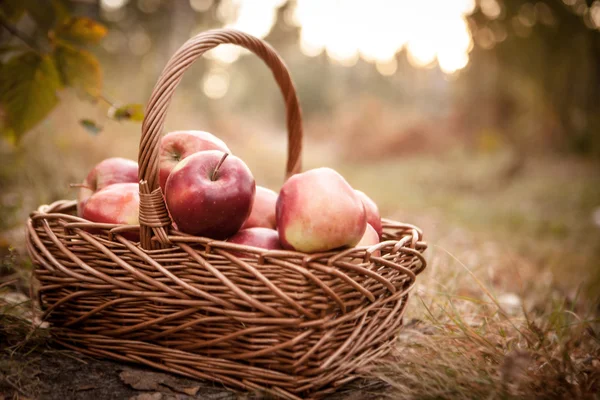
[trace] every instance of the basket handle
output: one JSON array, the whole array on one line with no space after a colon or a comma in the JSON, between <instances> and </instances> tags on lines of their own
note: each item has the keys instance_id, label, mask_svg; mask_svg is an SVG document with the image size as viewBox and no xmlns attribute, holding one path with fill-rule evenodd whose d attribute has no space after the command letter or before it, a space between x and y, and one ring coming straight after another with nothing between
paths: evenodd
<instances>
[{"instance_id":1,"label":"basket handle","mask_svg":"<svg viewBox=\"0 0 600 400\"><path fill-rule=\"evenodd\" d=\"M146 113L142 126L138 160L139 164L140 194L140 236L142 247L149 249L153 246L150 241L153 231L163 243L167 241L164 227L171 224L165 217L166 209L158 184L159 168L159 146L167 110L175 90L181 79L183 74L192 63L206 52L222 44L234 44L244 47L259 56L271 70L285 100L288 137L288 156L286 170L286 178L301 171L302 138L303 134L300 107L295 88L287 68L282 60L271 46L262 40L246 33L231 29L216 29L200 33L183 44L171 58L158 79L146 108Z\"/></svg>"}]
</instances>

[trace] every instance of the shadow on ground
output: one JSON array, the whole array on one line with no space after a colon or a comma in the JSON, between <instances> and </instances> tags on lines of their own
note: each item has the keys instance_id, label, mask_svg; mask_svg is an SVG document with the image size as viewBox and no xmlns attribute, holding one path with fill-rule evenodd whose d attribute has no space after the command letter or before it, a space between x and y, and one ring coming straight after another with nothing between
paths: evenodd
<instances>
[{"instance_id":1,"label":"shadow on ground","mask_svg":"<svg viewBox=\"0 0 600 400\"><path fill-rule=\"evenodd\" d=\"M272 398L260 393L242 393L232 391L217 383L190 379L156 371L140 366L95 359L74 352L55 348L48 343L30 348L22 348L0 364L0 399L81 400L93 399L100 400L128 399L133 400L189 400L193 399L214 400L254 400ZM380 380L362 380L347 385L326 399L335 400L382 399L388 386Z\"/></svg>"}]
</instances>

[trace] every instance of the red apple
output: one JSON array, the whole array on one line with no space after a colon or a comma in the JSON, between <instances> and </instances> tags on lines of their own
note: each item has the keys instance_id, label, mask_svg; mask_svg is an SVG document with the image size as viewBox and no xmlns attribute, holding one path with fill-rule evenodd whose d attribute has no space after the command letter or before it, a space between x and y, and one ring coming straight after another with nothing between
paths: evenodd
<instances>
[{"instance_id":1,"label":"red apple","mask_svg":"<svg viewBox=\"0 0 600 400\"><path fill-rule=\"evenodd\" d=\"M359 242L356 247L368 246L369 247L377 244L381 241L379 235L376 231L371 225L372 224L367 223L367 227L363 236ZM380 256L380 251L378 250L372 254L376 256Z\"/></svg>"},{"instance_id":2,"label":"red apple","mask_svg":"<svg viewBox=\"0 0 600 400\"><path fill-rule=\"evenodd\" d=\"M81 185L79 191L77 208L79 216L82 216L83 211L86 201L96 192L110 185L117 183L138 183L138 166L137 162L128 159L117 157L106 159L97 164L89 173Z\"/></svg>"},{"instance_id":3,"label":"red apple","mask_svg":"<svg viewBox=\"0 0 600 400\"><path fill-rule=\"evenodd\" d=\"M383 231L381 219L378 207L376 203L368 196L363 192L359 190L355 190L364 204L367 215L367 221L375 230L381 239Z\"/></svg>"},{"instance_id":4,"label":"red apple","mask_svg":"<svg viewBox=\"0 0 600 400\"><path fill-rule=\"evenodd\" d=\"M93 222L116 224L124 224L135 225L139 224L139 187L137 183L117 183L108 186L92 195L87 201L83 209L83 218Z\"/></svg>"},{"instance_id":5,"label":"red apple","mask_svg":"<svg viewBox=\"0 0 600 400\"><path fill-rule=\"evenodd\" d=\"M367 226L364 235L356 246L356 247L365 246L371 246L379 243L379 236L376 231L372 226L371 224L367 223Z\"/></svg>"},{"instance_id":6,"label":"red apple","mask_svg":"<svg viewBox=\"0 0 600 400\"><path fill-rule=\"evenodd\" d=\"M159 184L164 194L167 180L169 175L172 170L179 162L190 155L200 151L209 150L219 150L230 154L231 152L224 142L212 134L207 132L190 130L192 131L176 131L166 134L161 140L159 151Z\"/></svg>"},{"instance_id":7,"label":"red apple","mask_svg":"<svg viewBox=\"0 0 600 400\"><path fill-rule=\"evenodd\" d=\"M283 249L279 241L279 236L277 231L273 229L261 227L252 227L254 228L243 229L227 240L227 242L273 250ZM234 252L235 255L241 255L240 253Z\"/></svg>"},{"instance_id":8,"label":"red apple","mask_svg":"<svg viewBox=\"0 0 600 400\"><path fill-rule=\"evenodd\" d=\"M216 239L224 239L236 233L249 216L255 195L255 182L251 171L241 159L216 150L200 151L189 156L177 164L170 174L166 184L165 193L166 203L172 218L182 232L194 235L208 237Z\"/></svg>"},{"instance_id":9,"label":"red apple","mask_svg":"<svg viewBox=\"0 0 600 400\"><path fill-rule=\"evenodd\" d=\"M276 217L275 213L277 198L278 197L277 193L269 189L257 185L254 201L250 215L243 225L242 229L257 227L262 227L274 229L276 228Z\"/></svg>"},{"instance_id":10,"label":"red apple","mask_svg":"<svg viewBox=\"0 0 600 400\"><path fill-rule=\"evenodd\" d=\"M366 228L366 214L363 203L353 189L340 174L329 168L317 168L291 177L281 189L276 206L276 214L278 230L281 242L284 248L305 252L314 252L325 251L345 246L354 246L361 240Z\"/></svg>"}]
</instances>

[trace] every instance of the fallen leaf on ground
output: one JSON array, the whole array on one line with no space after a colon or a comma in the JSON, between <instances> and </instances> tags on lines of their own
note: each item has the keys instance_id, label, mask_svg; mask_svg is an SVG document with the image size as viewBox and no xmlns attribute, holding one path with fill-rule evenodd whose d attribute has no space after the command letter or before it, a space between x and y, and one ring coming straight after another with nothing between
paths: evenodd
<instances>
[{"instance_id":1,"label":"fallen leaf on ground","mask_svg":"<svg viewBox=\"0 0 600 400\"><path fill-rule=\"evenodd\" d=\"M160 391L163 395L162 400L168 400L178 398L185 395L194 396L200 391L201 385L194 385L194 381L187 380L163 373L148 371L129 369L125 369L119 375L120 379L126 384L137 390ZM182 394L173 396L174 392ZM138 400L145 400L143 399L135 399Z\"/></svg>"},{"instance_id":2,"label":"fallen leaf on ground","mask_svg":"<svg viewBox=\"0 0 600 400\"><path fill-rule=\"evenodd\" d=\"M163 400L163 394L158 392L153 392L155 393L145 393L134 396L128 399L131 400Z\"/></svg>"},{"instance_id":3,"label":"fallen leaf on ground","mask_svg":"<svg viewBox=\"0 0 600 400\"><path fill-rule=\"evenodd\" d=\"M200 386L194 386L196 387L182 388L181 389L182 392L191 396L195 396L198 392L200 388ZM175 389L174 387L173 389Z\"/></svg>"},{"instance_id":4,"label":"fallen leaf on ground","mask_svg":"<svg viewBox=\"0 0 600 400\"><path fill-rule=\"evenodd\" d=\"M84 391L93 389L97 388L97 386L89 384L85 385L78 386L75 390L78 391Z\"/></svg>"},{"instance_id":5,"label":"fallen leaf on ground","mask_svg":"<svg viewBox=\"0 0 600 400\"><path fill-rule=\"evenodd\" d=\"M133 388L139 390L155 390L159 389L160 385L164 382L170 377L166 375L161 373L145 371L131 370L128 369L121 372L119 376L122 381Z\"/></svg>"}]
</instances>

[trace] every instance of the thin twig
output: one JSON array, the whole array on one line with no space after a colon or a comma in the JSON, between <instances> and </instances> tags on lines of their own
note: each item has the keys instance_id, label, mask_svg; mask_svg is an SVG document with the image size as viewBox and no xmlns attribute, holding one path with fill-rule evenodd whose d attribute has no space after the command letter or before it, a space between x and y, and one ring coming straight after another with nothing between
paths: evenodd
<instances>
[{"instance_id":1,"label":"thin twig","mask_svg":"<svg viewBox=\"0 0 600 400\"><path fill-rule=\"evenodd\" d=\"M9 286L19 281L19 278L13 279L13 278L16 274L18 277L18 273L14 273L7 277L9 280L0 284L0 288L2 288L6 286Z\"/></svg>"},{"instance_id":2,"label":"thin twig","mask_svg":"<svg viewBox=\"0 0 600 400\"><path fill-rule=\"evenodd\" d=\"M454 255L444 248L436 244L436 247L440 248L461 265L470 275L475 281L483 292L489 297L496 306L498 310L500 315L509 322L516 331L523 336L530 346L532 346L530 339L515 325L513 321L509 318L507 313L496 299L487 288L467 266L460 260Z\"/></svg>"},{"instance_id":3,"label":"thin twig","mask_svg":"<svg viewBox=\"0 0 600 400\"><path fill-rule=\"evenodd\" d=\"M110 106L114 108L118 108L117 104L113 101L108 98L104 93L100 93L97 97L101 100L108 104Z\"/></svg>"},{"instance_id":4,"label":"thin twig","mask_svg":"<svg viewBox=\"0 0 600 400\"><path fill-rule=\"evenodd\" d=\"M76 356L78 353L68 350L48 350L44 352L47 353L53 354L55 353L72 359L87 365L89 363L83 359Z\"/></svg>"},{"instance_id":5,"label":"thin twig","mask_svg":"<svg viewBox=\"0 0 600 400\"><path fill-rule=\"evenodd\" d=\"M11 381L10 377L9 376L5 376L4 381L10 385L12 387L19 393L23 396L30 398L31 396L17 385Z\"/></svg>"},{"instance_id":6,"label":"thin twig","mask_svg":"<svg viewBox=\"0 0 600 400\"><path fill-rule=\"evenodd\" d=\"M14 36L21 40L28 47L35 52L39 52L38 47L34 40L30 38L18 30L12 25L8 22L0 15L0 25L1 25Z\"/></svg>"}]
</instances>

